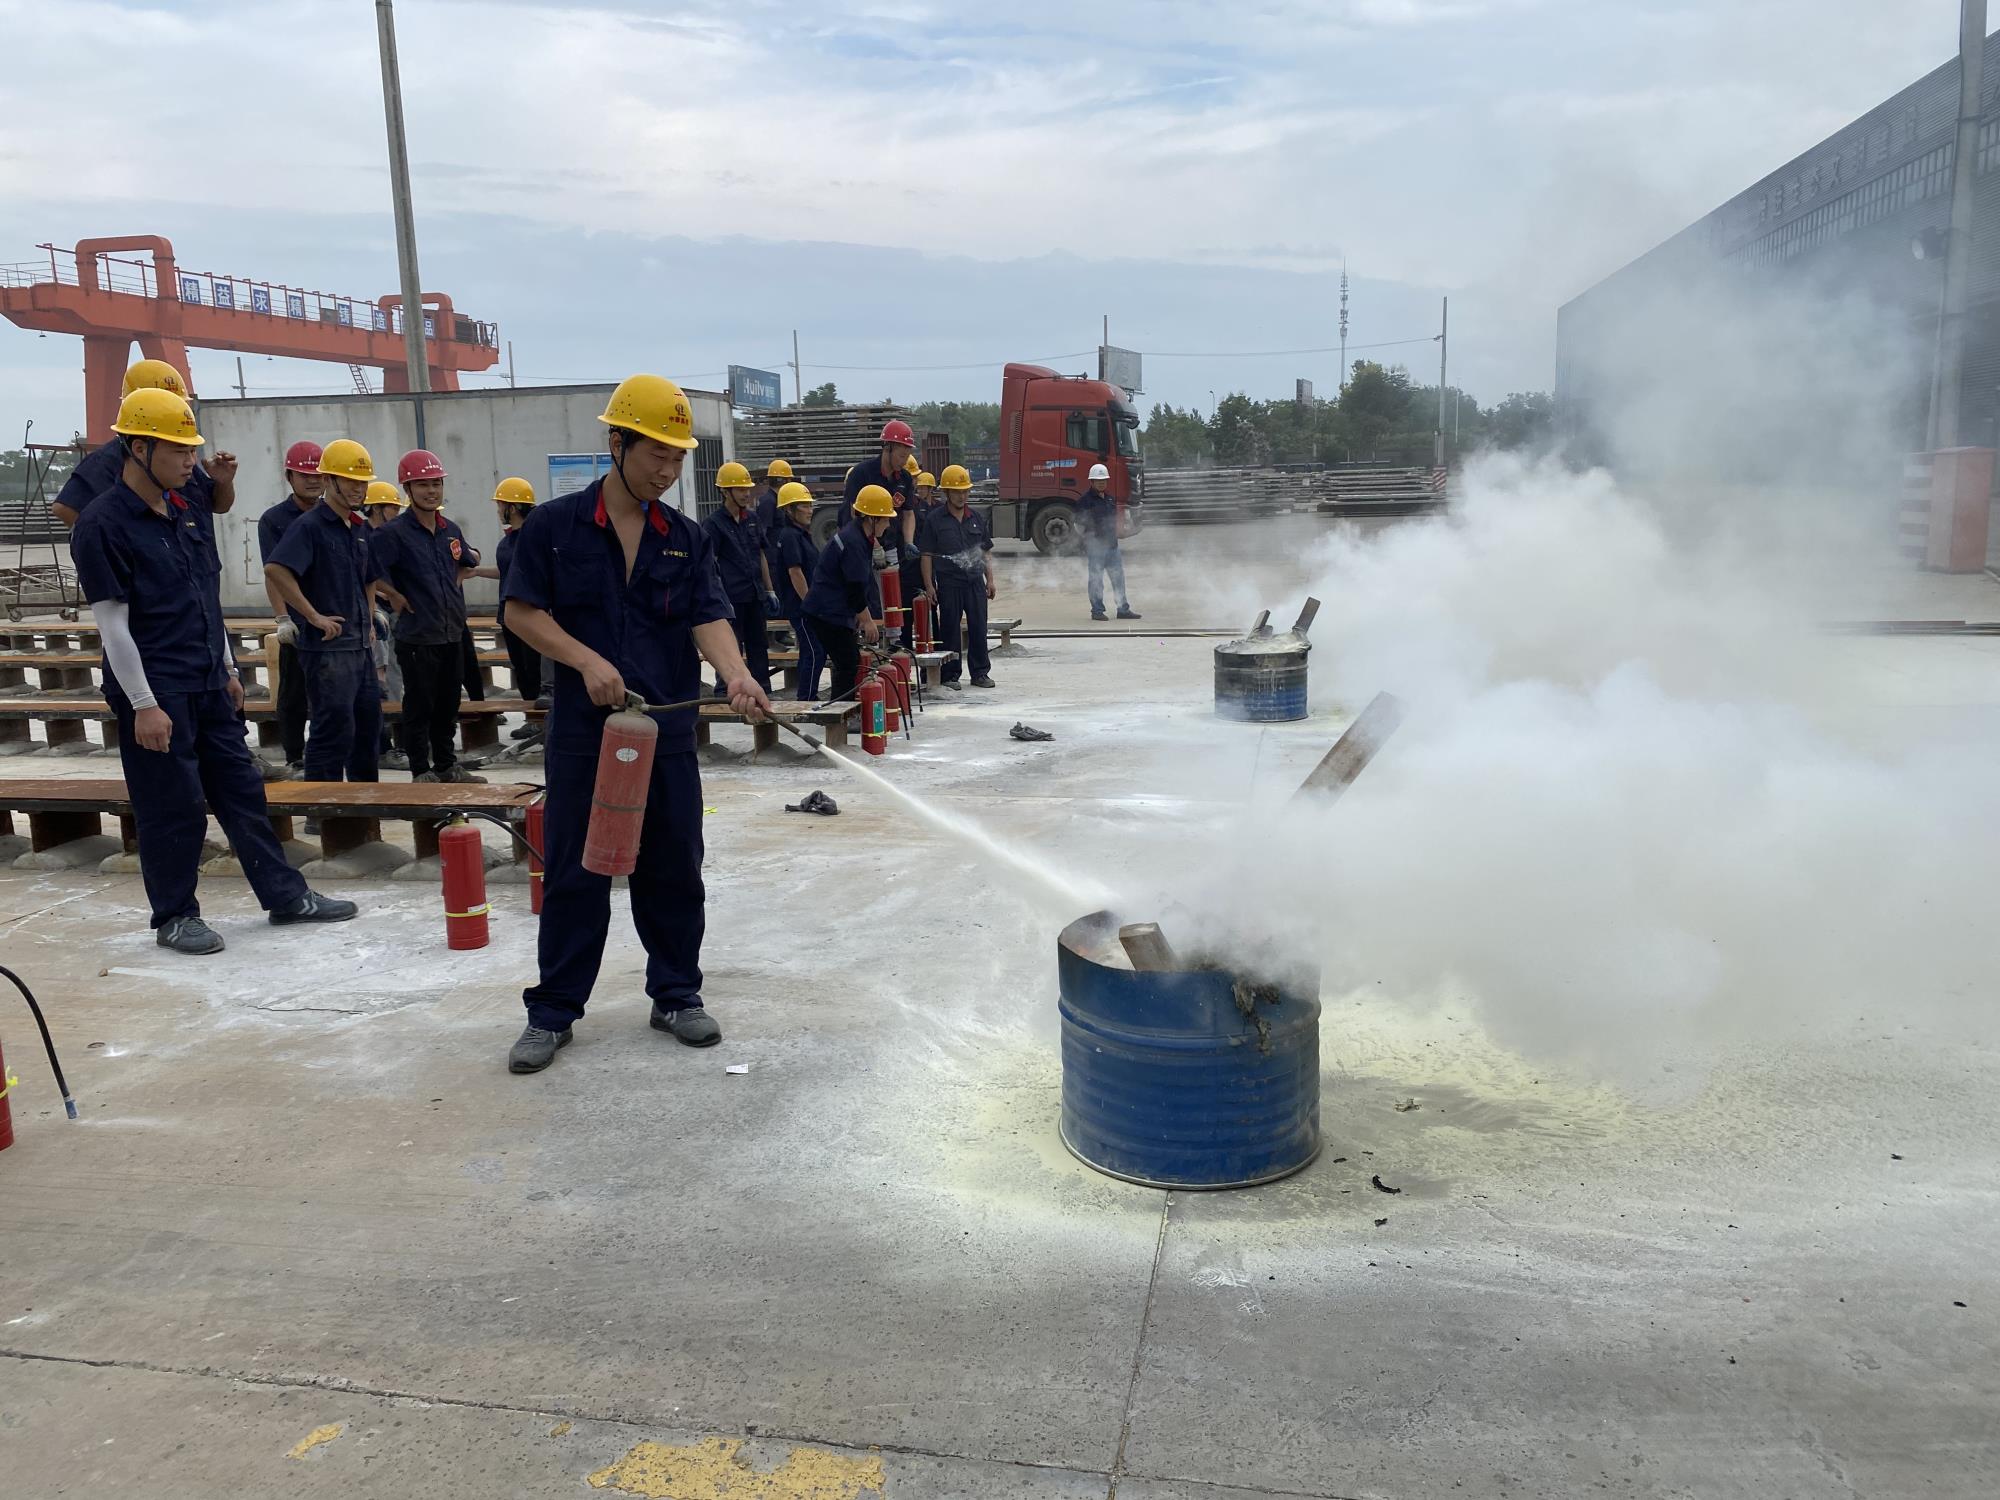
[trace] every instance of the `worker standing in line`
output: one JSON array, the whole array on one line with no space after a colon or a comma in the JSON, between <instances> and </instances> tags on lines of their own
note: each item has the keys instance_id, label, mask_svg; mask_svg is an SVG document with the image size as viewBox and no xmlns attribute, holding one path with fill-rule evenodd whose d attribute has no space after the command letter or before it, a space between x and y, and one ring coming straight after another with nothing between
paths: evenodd
<instances>
[{"instance_id":1,"label":"worker standing in line","mask_svg":"<svg viewBox=\"0 0 2000 1500\"><path fill-rule=\"evenodd\" d=\"M193 473L200 435L188 403L165 389L145 388L123 398L114 428L126 455L122 476L83 511L71 539L79 587L101 631L106 697L117 718L120 759L136 825L140 865L158 945L191 956L220 952L224 939L202 920L197 894L199 864L210 812L214 814L261 906L275 925L348 920L357 907L313 892L287 861L271 827L262 779L245 740L242 687L223 627L219 582L193 506L179 493Z\"/></svg>"},{"instance_id":2,"label":"worker standing in line","mask_svg":"<svg viewBox=\"0 0 2000 1500\"><path fill-rule=\"evenodd\" d=\"M214 539L213 515L227 513L234 507L237 458L229 452L214 452L206 468L197 463L182 492L212 555L215 570L219 576L221 565ZM52 512L66 528L73 529L79 516L98 495L120 480L124 461L123 446L115 436L79 461L52 503ZM124 374L122 396L144 389L166 390L186 401L191 399L181 373L164 360L147 358L133 363Z\"/></svg>"},{"instance_id":3,"label":"worker standing in line","mask_svg":"<svg viewBox=\"0 0 2000 1500\"><path fill-rule=\"evenodd\" d=\"M767 619L776 613L779 602L774 590L766 536L750 508L753 486L746 466L731 460L719 468L716 483L723 500L701 523L710 540L721 584L733 612L732 625L740 651L754 679L768 695L770 683ZM726 695L726 684L717 681L716 696Z\"/></svg>"},{"instance_id":4,"label":"worker standing in line","mask_svg":"<svg viewBox=\"0 0 2000 1500\"><path fill-rule=\"evenodd\" d=\"M844 527L853 523L855 501L862 489L870 484L881 487L893 495L913 496L912 473L907 466L915 447L914 435L908 424L901 420L891 420L881 429L879 455L851 466L845 480L839 523Z\"/></svg>"},{"instance_id":5,"label":"worker standing in line","mask_svg":"<svg viewBox=\"0 0 2000 1500\"><path fill-rule=\"evenodd\" d=\"M889 490L879 485L863 486L854 499L854 519L841 529L818 557L803 607L806 625L817 637L832 668L831 701L840 702L853 697L859 670L861 640L873 646L881 639L883 608L874 558L878 541L897 513Z\"/></svg>"},{"instance_id":6,"label":"worker standing in line","mask_svg":"<svg viewBox=\"0 0 2000 1500\"><path fill-rule=\"evenodd\" d=\"M922 557L925 591L937 601L943 649L954 654L941 670L944 685L958 690L961 664L969 667L974 687L994 688L986 636L989 604L997 595L991 555L992 541L987 520L967 504L972 480L964 467L954 464L945 468L940 485L947 498L946 506L932 512L927 521Z\"/></svg>"},{"instance_id":7,"label":"worker standing in line","mask_svg":"<svg viewBox=\"0 0 2000 1500\"><path fill-rule=\"evenodd\" d=\"M307 781L378 781L382 697L371 655L375 629L371 596L377 575L358 510L375 475L370 454L356 441L338 438L323 449L319 472L328 479L320 504L289 528L264 570L294 619L308 686L310 717L305 764Z\"/></svg>"},{"instance_id":8,"label":"worker standing in line","mask_svg":"<svg viewBox=\"0 0 2000 1500\"><path fill-rule=\"evenodd\" d=\"M480 556L453 521L441 514L446 472L434 452L413 449L398 462L399 483L410 505L397 519L370 536L373 567L384 589L395 600L394 653L402 674L401 720L404 750L414 782L478 783L484 780L458 765L453 741L461 701L463 645L469 634L463 590L464 577L479 566Z\"/></svg>"},{"instance_id":9,"label":"worker standing in line","mask_svg":"<svg viewBox=\"0 0 2000 1500\"><path fill-rule=\"evenodd\" d=\"M814 499L806 485L790 481L778 492L779 528L772 551L779 594L798 649L796 700L806 703L817 700L820 675L826 661L826 651L817 634L810 628L805 615L805 601L812 585L820 550L813 540L811 528Z\"/></svg>"},{"instance_id":10,"label":"worker standing in line","mask_svg":"<svg viewBox=\"0 0 2000 1500\"><path fill-rule=\"evenodd\" d=\"M781 488L794 480L792 467L786 459L774 459L768 464L765 474L757 479L752 502L752 510L767 539L775 538L780 520L779 512Z\"/></svg>"},{"instance_id":11,"label":"worker standing in line","mask_svg":"<svg viewBox=\"0 0 2000 1500\"><path fill-rule=\"evenodd\" d=\"M528 645L555 660L554 706L547 726L544 905L538 932L539 981L524 992L528 1023L508 1055L511 1072L545 1069L568 1041L596 983L610 923L611 879L581 867L606 714L627 706L628 692L653 705L679 704L701 697L699 658L712 664L733 708L751 718L769 715L770 700L742 662L706 531L660 498L678 483L687 453L697 447L688 399L676 384L656 375L635 375L621 381L598 419L608 426L612 472L581 490L534 507L513 550L503 596L504 620ZM645 989L652 1002L651 1026L690 1046L713 1046L722 1032L703 1004L700 952L704 929L702 793L694 740L696 708L652 715L660 728L630 891L633 922L647 957Z\"/></svg>"},{"instance_id":12,"label":"worker standing in line","mask_svg":"<svg viewBox=\"0 0 2000 1500\"><path fill-rule=\"evenodd\" d=\"M296 631L279 596L266 579L266 595L276 626L279 643L275 704L284 756L281 779L302 779L307 716L306 685L296 645ZM289 495L262 513L257 521L260 563L268 563L276 545L290 525L317 504L325 481L317 471L321 453L320 444L305 440L293 443L285 453L284 468Z\"/></svg>"},{"instance_id":13,"label":"worker standing in line","mask_svg":"<svg viewBox=\"0 0 2000 1500\"><path fill-rule=\"evenodd\" d=\"M1076 505L1077 524L1085 544L1088 594L1093 622L1106 620L1102 581L1108 572L1118 600L1117 618L1132 621L1142 618L1129 604L1120 547L1118 506L1108 491L1110 476L1107 466L1098 462L1088 471L1089 486Z\"/></svg>"},{"instance_id":14,"label":"worker standing in line","mask_svg":"<svg viewBox=\"0 0 2000 1500\"><path fill-rule=\"evenodd\" d=\"M393 620L385 600L378 604L370 598L375 628L370 651L383 701L400 703L403 695L403 676L394 651ZM365 522L364 543L370 541L401 514L408 503L395 485L378 478L367 485L363 514ZM378 769L408 770L409 762L403 747L401 717L384 714L378 736ZM381 586L379 576L370 594L378 594Z\"/></svg>"},{"instance_id":15,"label":"worker standing in line","mask_svg":"<svg viewBox=\"0 0 2000 1500\"><path fill-rule=\"evenodd\" d=\"M924 589L921 559L921 535L935 492L936 478L926 471L919 470L913 477L911 498L900 507L897 519L899 570L903 611L900 633L900 644L905 651L914 650L915 639L913 602Z\"/></svg>"},{"instance_id":16,"label":"worker standing in line","mask_svg":"<svg viewBox=\"0 0 2000 1500\"><path fill-rule=\"evenodd\" d=\"M497 581L501 598L505 598L505 584L520 529L538 501L531 483L522 477L502 478L494 494L503 531L495 550L493 568L476 571ZM502 619L498 629L509 660L516 696L531 703L541 698L544 688L544 658L508 627ZM541 733L540 726L532 720L512 732L513 739L533 739Z\"/></svg>"}]
</instances>

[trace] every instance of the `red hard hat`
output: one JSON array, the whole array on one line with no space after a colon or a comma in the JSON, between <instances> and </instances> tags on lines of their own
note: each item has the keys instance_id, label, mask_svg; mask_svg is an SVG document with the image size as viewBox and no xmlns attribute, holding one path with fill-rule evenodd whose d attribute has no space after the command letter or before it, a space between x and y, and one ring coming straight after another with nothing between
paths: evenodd
<instances>
[{"instance_id":1,"label":"red hard hat","mask_svg":"<svg viewBox=\"0 0 2000 1500\"><path fill-rule=\"evenodd\" d=\"M285 454L284 469L289 472L317 475L322 453L321 445L308 440L302 440L291 445Z\"/></svg>"},{"instance_id":2,"label":"red hard hat","mask_svg":"<svg viewBox=\"0 0 2000 1500\"><path fill-rule=\"evenodd\" d=\"M895 444L915 449L916 443L913 431L907 423L901 420L891 420L884 425L879 442L884 445Z\"/></svg>"},{"instance_id":3,"label":"red hard hat","mask_svg":"<svg viewBox=\"0 0 2000 1500\"><path fill-rule=\"evenodd\" d=\"M429 450L417 449L404 454L398 463L398 483L405 486L416 480L443 479L448 476L438 457Z\"/></svg>"}]
</instances>

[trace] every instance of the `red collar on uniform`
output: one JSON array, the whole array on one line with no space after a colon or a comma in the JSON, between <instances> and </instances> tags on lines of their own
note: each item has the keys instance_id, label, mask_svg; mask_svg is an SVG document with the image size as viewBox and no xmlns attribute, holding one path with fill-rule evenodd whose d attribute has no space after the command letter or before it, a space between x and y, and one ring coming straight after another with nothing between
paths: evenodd
<instances>
[{"instance_id":1,"label":"red collar on uniform","mask_svg":"<svg viewBox=\"0 0 2000 1500\"><path fill-rule=\"evenodd\" d=\"M656 501L647 503L644 508L648 520L655 532L664 536L670 530L664 506ZM602 529L609 524L608 513L600 486L593 517L594 523Z\"/></svg>"},{"instance_id":2,"label":"red collar on uniform","mask_svg":"<svg viewBox=\"0 0 2000 1500\"><path fill-rule=\"evenodd\" d=\"M167 491L164 496L175 508L181 511L188 511L189 505L177 492Z\"/></svg>"}]
</instances>

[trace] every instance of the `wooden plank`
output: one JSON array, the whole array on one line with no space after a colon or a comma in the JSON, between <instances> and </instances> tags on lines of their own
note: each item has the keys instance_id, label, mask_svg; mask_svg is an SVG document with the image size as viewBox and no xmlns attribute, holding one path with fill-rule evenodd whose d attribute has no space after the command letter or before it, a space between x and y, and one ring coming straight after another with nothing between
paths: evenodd
<instances>
[{"instance_id":1,"label":"wooden plank","mask_svg":"<svg viewBox=\"0 0 2000 1500\"><path fill-rule=\"evenodd\" d=\"M1376 753L1398 727L1403 717L1403 706L1399 700L1389 693L1378 693L1294 793L1294 797L1316 794L1329 800L1337 799L1368 765Z\"/></svg>"},{"instance_id":2,"label":"wooden plank","mask_svg":"<svg viewBox=\"0 0 2000 1500\"><path fill-rule=\"evenodd\" d=\"M507 814L525 808L542 795L542 788L534 783L460 784L272 782L265 785L267 806L276 814L318 813L338 815L364 809L372 816L425 817L468 808ZM0 778L0 807L23 811L84 811L123 814L132 806L122 778Z\"/></svg>"},{"instance_id":3,"label":"wooden plank","mask_svg":"<svg viewBox=\"0 0 2000 1500\"><path fill-rule=\"evenodd\" d=\"M0 651L0 670L30 669L45 673L74 672L78 677L77 685L83 685L82 673L102 669L104 659L99 651L58 653L46 651ZM275 677L276 636L262 638L271 644L268 648L260 647L263 652L262 659L248 654L237 657L239 667L247 672L268 671ZM509 659L505 651L488 649L478 653L477 658L482 666L505 666Z\"/></svg>"},{"instance_id":4,"label":"wooden plank","mask_svg":"<svg viewBox=\"0 0 2000 1500\"><path fill-rule=\"evenodd\" d=\"M110 719L116 716L103 698L52 698L43 699L0 699L0 719L73 720L81 721ZM494 718L508 714L527 714L535 711L535 705L529 700L510 698L462 701L458 710L460 719ZM254 700L245 704L245 715L253 721L274 720L278 714L275 702L268 700ZM398 699L383 702L382 710L385 715L400 714L402 705Z\"/></svg>"}]
</instances>

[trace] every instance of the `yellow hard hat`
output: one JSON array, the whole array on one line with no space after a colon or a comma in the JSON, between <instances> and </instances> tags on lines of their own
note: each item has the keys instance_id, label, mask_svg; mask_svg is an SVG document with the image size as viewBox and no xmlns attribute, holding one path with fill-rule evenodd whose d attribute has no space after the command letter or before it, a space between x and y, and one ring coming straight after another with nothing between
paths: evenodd
<instances>
[{"instance_id":1,"label":"yellow hard hat","mask_svg":"<svg viewBox=\"0 0 2000 1500\"><path fill-rule=\"evenodd\" d=\"M771 461L767 468L765 478L783 478L788 480L793 478L793 471L789 462L783 459L776 459Z\"/></svg>"},{"instance_id":2,"label":"yellow hard hat","mask_svg":"<svg viewBox=\"0 0 2000 1500\"><path fill-rule=\"evenodd\" d=\"M974 486L967 470L963 465L953 464L944 468L939 487L948 490L969 490Z\"/></svg>"},{"instance_id":3,"label":"yellow hard hat","mask_svg":"<svg viewBox=\"0 0 2000 1500\"><path fill-rule=\"evenodd\" d=\"M747 467L740 462L730 461L721 465L717 473L716 486L723 489L739 488L748 489L753 487L753 482Z\"/></svg>"},{"instance_id":4,"label":"yellow hard hat","mask_svg":"<svg viewBox=\"0 0 2000 1500\"><path fill-rule=\"evenodd\" d=\"M509 477L501 480L497 486L493 497L495 501L507 504L534 505L537 501L533 488L529 481L519 477Z\"/></svg>"},{"instance_id":5,"label":"yellow hard hat","mask_svg":"<svg viewBox=\"0 0 2000 1500\"><path fill-rule=\"evenodd\" d=\"M936 488L936 477L927 471L921 471L916 475L915 484L917 488Z\"/></svg>"},{"instance_id":6,"label":"yellow hard hat","mask_svg":"<svg viewBox=\"0 0 2000 1500\"><path fill-rule=\"evenodd\" d=\"M802 504L810 505L814 503L814 498L806 485L796 481L785 483L778 491L776 503L781 508Z\"/></svg>"},{"instance_id":7,"label":"yellow hard hat","mask_svg":"<svg viewBox=\"0 0 2000 1500\"><path fill-rule=\"evenodd\" d=\"M377 478L369 452L355 440L341 438L328 443L323 450L317 472L321 475L363 481L373 481Z\"/></svg>"},{"instance_id":8,"label":"yellow hard hat","mask_svg":"<svg viewBox=\"0 0 2000 1500\"><path fill-rule=\"evenodd\" d=\"M693 450L699 446L693 434L691 406L681 388L671 380L652 374L629 375L615 389L598 421L683 450Z\"/></svg>"},{"instance_id":9,"label":"yellow hard hat","mask_svg":"<svg viewBox=\"0 0 2000 1500\"><path fill-rule=\"evenodd\" d=\"M123 377L122 395L128 396L137 390L156 389L168 391L184 399L188 398L188 388L179 371L166 361L145 357L131 365Z\"/></svg>"},{"instance_id":10,"label":"yellow hard hat","mask_svg":"<svg viewBox=\"0 0 2000 1500\"><path fill-rule=\"evenodd\" d=\"M896 513L893 498L885 487L878 485L867 485L861 489L854 503L855 514L881 518L892 518Z\"/></svg>"},{"instance_id":11,"label":"yellow hard hat","mask_svg":"<svg viewBox=\"0 0 2000 1500\"><path fill-rule=\"evenodd\" d=\"M155 439L180 446L195 447L204 443L190 407L184 398L170 390L159 388L139 388L123 397L112 431L125 437Z\"/></svg>"},{"instance_id":12,"label":"yellow hard hat","mask_svg":"<svg viewBox=\"0 0 2000 1500\"><path fill-rule=\"evenodd\" d=\"M920 464L914 453L906 457L905 470L909 474L914 475L920 472Z\"/></svg>"},{"instance_id":13,"label":"yellow hard hat","mask_svg":"<svg viewBox=\"0 0 2000 1500\"><path fill-rule=\"evenodd\" d=\"M404 508L407 504L396 486L384 480L372 480L368 485L364 502L365 506L389 505L398 508Z\"/></svg>"}]
</instances>

